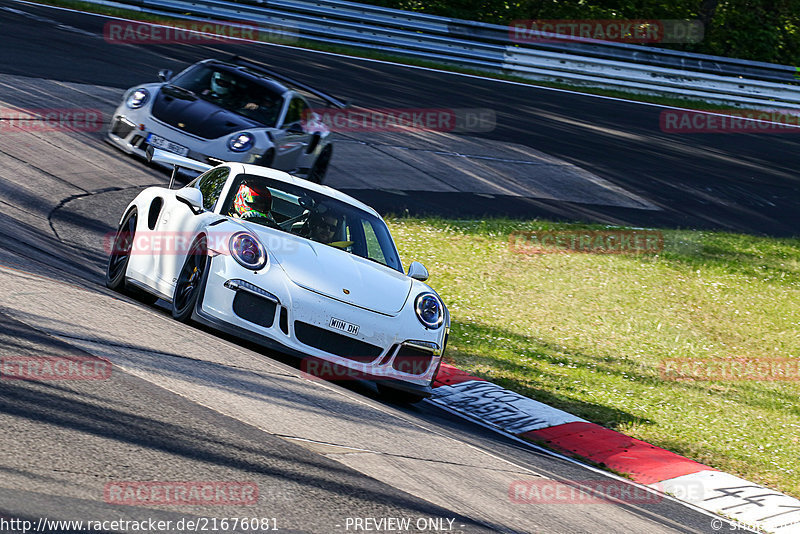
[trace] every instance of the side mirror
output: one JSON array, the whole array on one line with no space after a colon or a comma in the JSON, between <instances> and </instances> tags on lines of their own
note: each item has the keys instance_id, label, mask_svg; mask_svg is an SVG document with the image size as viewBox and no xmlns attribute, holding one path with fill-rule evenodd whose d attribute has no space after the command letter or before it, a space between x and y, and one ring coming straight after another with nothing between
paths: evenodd
<instances>
[{"instance_id":1,"label":"side mirror","mask_svg":"<svg viewBox=\"0 0 800 534\"><path fill-rule=\"evenodd\" d=\"M203 197L201 191L193 187L185 187L175 192L176 199L190 207L194 214L198 214L203 211Z\"/></svg>"},{"instance_id":2,"label":"side mirror","mask_svg":"<svg viewBox=\"0 0 800 534\"><path fill-rule=\"evenodd\" d=\"M167 82L168 81L172 78L173 72L172 70L166 69L162 69L158 71L158 79L163 82Z\"/></svg>"},{"instance_id":3,"label":"side mirror","mask_svg":"<svg viewBox=\"0 0 800 534\"><path fill-rule=\"evenodd\" d=\"M424 282L429 278L429 274L426 268L420 262L414 261L410 265L408 271L408 276L414 279Z\"/></svg>"}]
</instances>

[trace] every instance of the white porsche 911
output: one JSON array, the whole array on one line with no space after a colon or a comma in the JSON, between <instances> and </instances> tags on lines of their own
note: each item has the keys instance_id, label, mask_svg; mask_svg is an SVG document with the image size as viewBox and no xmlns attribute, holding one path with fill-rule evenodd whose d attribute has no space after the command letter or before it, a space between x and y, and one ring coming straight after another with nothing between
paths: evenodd
<instances>
[{"instance_id":1,"label":"white porsche 911","mask_svg":"<svg viewBox=\"0 0 800 534\"><path fill-rule=\"evenodd\" d=\"M173 316L180 321L192 320L280 351L349 371L346 375L375 381L382 393L394 400L413 403L428 396L447 342L450 323L449 312L436 292L424 282L429 274L419 262L412 262L406 275L387 225L374 210L339 191L262 166L231 162L214 167L164 151L150 150L153 161L204 173L181 189L151 187L141 192L126 208L113 241L107 269L107 286L118 291L131 291L153 302L159 297L171 303Z\"/></svg>"}]
</instances>

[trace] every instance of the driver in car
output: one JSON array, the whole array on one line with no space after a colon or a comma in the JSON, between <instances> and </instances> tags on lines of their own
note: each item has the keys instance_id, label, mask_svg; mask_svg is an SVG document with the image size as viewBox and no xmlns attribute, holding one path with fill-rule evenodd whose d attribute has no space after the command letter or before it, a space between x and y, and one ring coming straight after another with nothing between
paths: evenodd
<instances>
[{"instance_id":1,"label":"driver in car","mask_svg":"<svg viewBox=\"0 0 800 534\"><path fill-rule=\"evenodd\" d=\"M210 87L201 92L202 95L209 98L220 106L234 110L259 110L260 104L254 101L255 99L245 95L243 89L232 75L228 73L220 71L215 71L210 80ZM265 102L263 105L267 107Z\"/></svg>"},{"instance_id":2,"label":"driver in car","mask_svg":"<svg viewBox=\"0 0 800 534\"><path fill-rule=\"evenodd\" d=\"M211 97L217 100L225 100L231 98L235 85L235 81L229 74L219 71L215 71L211 77L209 88L202 91L202 95Z\"/></svg>"},{"instance_id":3,"label":"driver in car","mask_svg":"<svg viewBox=\"0 0 800 534\"><path fill-rule=\"evenodd\" d=\"M309 237L313 240L322 243L330 243L334 240L338 226L338 221L336 217L332 215L328 215L315 211L310 214L308 219Z\"/></svg>"},{"instance_id":4,"label":"driver in car","mask_svg":"<svg viewBox=\"0 0 800 534\"><path fill-rule=\"evenodd\" d=\"M309 215L307 222L308 226L308 234L309 238L320 243L326 244L339 249L347 250L353 245L353 241L343 240L336 240L342 236L339 234L340 224L340 219L337 215L328 212L324 209L317 211L312 211Z\"/></svg>"}]
</instances>

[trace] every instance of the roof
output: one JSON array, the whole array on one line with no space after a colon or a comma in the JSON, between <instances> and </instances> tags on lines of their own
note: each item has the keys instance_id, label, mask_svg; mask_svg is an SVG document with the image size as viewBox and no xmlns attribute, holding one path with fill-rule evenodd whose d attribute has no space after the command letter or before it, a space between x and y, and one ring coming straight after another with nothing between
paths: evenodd
<instances>
[{"instance_id":1,"label":"roof","mask_svg":"<svg viewBox=\"0 0 800 534\"><path fill-rule=\"evenodd\" d=\"M338 190L328 186L315 183L289 174L285 172L270 168L257 165L231 162L225 163L233 169L236 165L240 167L243 173L270 178L310 190L327 196L359 208L378 217L381 217L374 209L360 201Z\"/></svg>"}]
</instances>

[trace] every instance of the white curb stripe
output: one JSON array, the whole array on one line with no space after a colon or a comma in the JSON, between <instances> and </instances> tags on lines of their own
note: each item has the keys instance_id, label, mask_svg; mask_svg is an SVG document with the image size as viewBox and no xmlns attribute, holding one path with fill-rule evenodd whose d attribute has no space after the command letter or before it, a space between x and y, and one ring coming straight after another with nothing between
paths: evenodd
<instances>
[{"instance_id":1,"label":"white curb stripe","mask_svg":"<svg viewBox=\"0 0 800 534\"><path fill-rule=\"evenodd\" d=\"M800 500L763 486L723 472L704 470L698 472L651 484L650 488L667 494L693 507L731 519L733 523L722 520L716 525L712 519L711 527L717 531L728 530L748 531L755 527L767 532L778 534L800 534ZM573 422L588 422L573 415L520 395L490 382L471 380L452 385L445 385L434 388L433 395L429 400L452 412L463 414L488 426L501 429L504 433L518 435L526 432Z\"/></svg>"},{"instance_id":2,"label":"white curb stripe","mask_svg":"<svg viewBox=\"0 0 800 534\"><path fill-rule=\"evenodd\" d=\"M800 500L724 472L712 471L702 471L653 484L649 487L671 494L680 499L717 514L731 518L741 524L756 526L766 531L781 534L800 533Z\"/></svg>"},{"instance_id":3,"label":"white curb stripe","mask_svg":"<svg viewBox=\"0 0 800 534\"><path fill-rule=\"evenodd\" d=\"M526 432L573 422L587 422L573 415L528 398L489 382L475 380L434 388L432 399L436 403L478 419L512 434L522 434Z\"/></svg>"}]
</instances>

